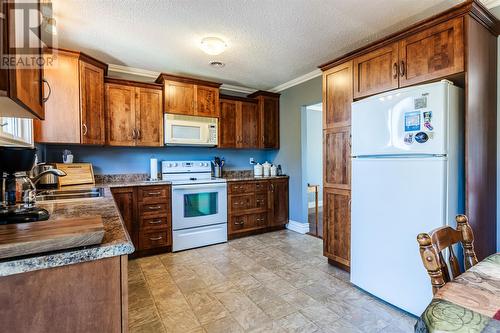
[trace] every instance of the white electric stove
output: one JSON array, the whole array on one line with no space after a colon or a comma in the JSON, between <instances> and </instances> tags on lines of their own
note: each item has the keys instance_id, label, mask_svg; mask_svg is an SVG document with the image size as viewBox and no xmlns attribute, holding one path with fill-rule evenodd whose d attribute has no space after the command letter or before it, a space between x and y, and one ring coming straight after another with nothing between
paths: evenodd
<instances>
[{"instance_id":1,"label":"white electric stove","mask_svg":"<svg viewBox=\"0 0 500 333\"><path fill-rule=\"evenodd\" d=\"M227 242L227 185L225 179L211 177L211 162L207 161L162 161L162 180L172 181L172 231L173 235L172 248L174 252L218 243Z\"/></svg>"}]
</instances>

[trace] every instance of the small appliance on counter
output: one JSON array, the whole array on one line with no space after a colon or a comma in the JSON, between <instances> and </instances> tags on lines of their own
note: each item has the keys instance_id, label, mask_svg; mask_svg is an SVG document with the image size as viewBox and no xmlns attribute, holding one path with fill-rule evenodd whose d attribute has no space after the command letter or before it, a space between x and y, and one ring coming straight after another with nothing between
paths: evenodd
<instances>
[{"instance_id":1,"label":"small appliance on counter","mask_svg":"<svg viewBox=\"0 0 500 333\"><path fill-rule=\"evenodd\" d=\"M47 210L41 208L35 207L36 197L36 189L35 184L47 174L53 174L62 177L65 173L56 169L49 169L41 172L32 179L28 175L33 169L36 157L35 156L36 148L5 147L0 147L0 164L1 188L0 217L0 224L5 224L40 221L49 219L49 214Z\"/></svg>"},{"instance_id":2,"label":"small appliance on counter","mask_svg":"<svg viewBox=\"0 0 500 333\"><path fill-rule=\"evenodd\" d=\"M172 181L172 232L173 236L172 245L173 252L177 251L209 245L227 241L227 185L225 179L217 178L212 178L211 161L162 161L162 180Z\"/></svg>"}]
</instances>

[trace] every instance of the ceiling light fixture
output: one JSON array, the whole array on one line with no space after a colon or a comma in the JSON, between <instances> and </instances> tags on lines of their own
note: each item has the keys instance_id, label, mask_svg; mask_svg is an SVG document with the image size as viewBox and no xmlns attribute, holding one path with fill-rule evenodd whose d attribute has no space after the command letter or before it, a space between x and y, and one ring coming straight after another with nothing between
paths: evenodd
<instances>
[{"instance_id":1,"label":"ceiling light fixture","mask_svg":"<svg viewBox=\"0 0 500 333\"><path fill-rule=\"evenodd\" d=\"M225 41L220 38L216 37L206 37L201 40L200 48L206 53L210 55L218 55L222 53L226 49L227 45Z\"/></svg>"}]
</instances>

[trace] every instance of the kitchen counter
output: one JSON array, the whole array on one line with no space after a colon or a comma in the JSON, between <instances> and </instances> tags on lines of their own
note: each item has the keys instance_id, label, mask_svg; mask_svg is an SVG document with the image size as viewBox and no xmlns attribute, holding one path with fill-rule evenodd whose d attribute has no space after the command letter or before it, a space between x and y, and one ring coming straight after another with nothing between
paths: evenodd
<instances>
[{"instance_id":1,"label":"kitchen counter","mask_svg":"<svg viewBox=\"0 0 500 333\"><path fill-rule=\"evenodd\" d=\"M50 214L50 220L82 217L101 216L105 231L104 237L102 243L98 245L88 247L62 250L56 252L31 255L24 257L11 258L0 261L0 276L4 276L73 264L79 263L128 254L134 252L134 247L127 232L126 231L122 219L113 199L110 189L110 187L123 185L121 184L102 186L106 189L104 197L96 198L72 199L63 200L43 201L37 203L37 206L47 209Z\"/></svg>"},{"instance_id":2,"label":"kitchen counter","mask_svg":"<svg viewBox=\"0 0 500 333\"><path fill-rule=\"evenodd\" d=\"M238 176L234 177L223 177L225 178L227 182L246 181L250 181L267 180L278 179L289 178L289 176L285 175L281 175L283 176L264 177L247 176L239 177Z\"/></svg>"}]
</instances>

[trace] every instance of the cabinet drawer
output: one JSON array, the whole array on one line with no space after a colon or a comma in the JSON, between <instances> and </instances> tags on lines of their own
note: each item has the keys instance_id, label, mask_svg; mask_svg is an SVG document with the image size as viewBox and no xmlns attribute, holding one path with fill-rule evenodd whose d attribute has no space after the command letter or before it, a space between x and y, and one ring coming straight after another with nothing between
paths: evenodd
<instances>
[{"instance_id":1,"label":"cabinet drawer","mask_svg":"<svg viewBox=\"0 0 500 333\"><path fill-rule=\"evenodd\" d=\"M259 181L255 183L255 191L256 193L260 193L267 192L268 188L268 182L266 181Z\"/></svg>"},{"instance_id":2,"label":"cabinet drawer","mask_svg":"<svg viewBox=\"0 0 500 333\"><path fill-rule=\"evenodd\" d=\"M143 218L140 219L140 226L141 230L152 229L162 229L166 230L170 224L169 221L168 217L164 216L163 217Z\"/></svg>"},{"instance_id":3,"label":"cabinet drawer","mask_svg":"<svg viewBox=\"0 0 500 333\"><path fill-rule=\"evenodd\" d=\"M152 203L167 202L170 198L170 186L145 186L138 188L137 197L139 202Z\"/></svg>"},{"instance_id":4,"label":"cabinet drawer","mask_svg":"<svg viewBox=\"0 0 500 333\"><path fill-rule=\"evenodd\" d=\"M254 183L236 182L237 183L230 184L228 187L228 192L231 194L241 194L250 193L255 191L255 185Z\"/></svg>"},{"instance_id":5,"label":"cabinet drawer","mask_svg":"<svg viewBox=\"0 0 500 333\"><path fill-rule=\"evenodd\" d=\"M260 194L256 194L255 197L255 208L267 209L267 193L263 194L262 193Z\"/></svg>"},{"instance_id":6,"label":"cabinet drawer","mask_svg":"<svg viewBox=\"0 0 500 333\"><path fill-rule=\"evenodd\" d=\"M263 228L267 226L267 216L266 212L261 214L256 214L239 216L235 216L231 218L230 223L230 232L239 232L253 230Z\"/></svg>"},{"instance_id":7,"label":"cabinet drawer","mask_svg":"<svg viewBox=\"0 0 500 333\"><path fill-rule=\"evenodd\" d=\"M169 231L150 231L146 232L140 232L139 241L139 246L140 250L153 249L151 248L164 247L170 245Z\"/></svg>"},{"instance_id":8,"label":"cabinet drawer","mask_svg":"<svg viewBox=\"0 0 500 333\"><path fill-rule=\"evenodd\" d=\"M231 211L237 211L249 209L253 209L255 205L255 195L254 194L250 194L246 195L230 196L230 203Z\"/></svg>"},{"instance_id":9,"label":"cabinet drawer","mask_svg":"<svg viewBox=\"0 0 500 333\"><path fill-rule=\"evenodd\" d=\"M139 203L138 208L138 213L139 217L150 218L157 217L168 216L169 210L169 204L165 203Z\"/></svg>"}]
</instances>

